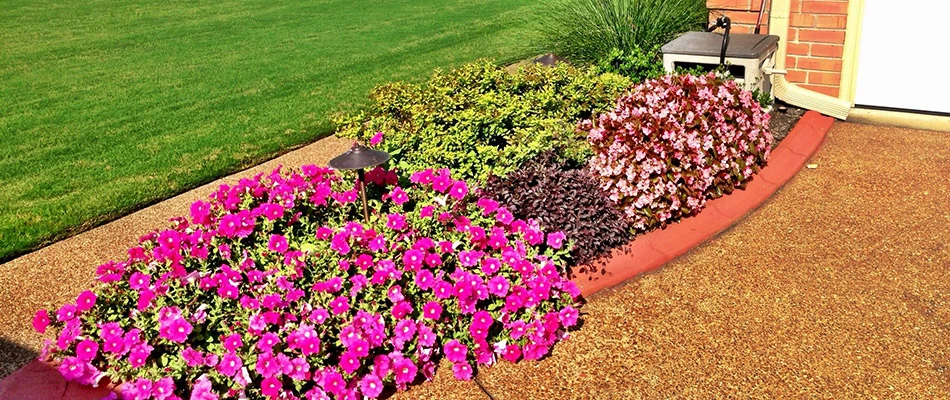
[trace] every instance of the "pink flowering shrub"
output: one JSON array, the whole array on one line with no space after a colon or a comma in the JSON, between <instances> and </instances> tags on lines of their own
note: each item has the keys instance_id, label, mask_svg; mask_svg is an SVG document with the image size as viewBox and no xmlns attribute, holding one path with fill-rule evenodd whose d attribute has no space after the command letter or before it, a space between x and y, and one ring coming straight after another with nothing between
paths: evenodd
<instances>
[{"instance_id":1,"label":"pink flowering shrub","mask_svg":"<svg viewBox=\"0 0 950 400\"><path fill-rule=\"evenodd\" d=\"M489 199L474 199L466 182L452 179L448 170L423 170L412 175L410 187L396 187L396 174L378 168L366 174L375 212L364 224L355 188L330 170L307 165L298 172L283 173L279 170L218 189L209 199L192 204L190 218L174 218L172 228L146 234L123 261L106 263L98 268L99 285L55 311L39 310L32 324L40 332L55 326L57 340L46 343L43 356L59 362L59 370L68 381L95 385L104 375L121 384L121 397L131 399L304 398L308 399L378 397L387 386L401 389L420 378L431 379L439 358L447 358L457 379L470 379L476 366L494 364L499 357L511 361L540 358L578 322L578 311L572 306L580 293L575 285L563 277L562 233L544 234L533 221L516 220L508 210Z\"/></svg>"},{"instance_id":2,"label":"pink flowering shrub","mask_svg":"<svg viewBox=\"0 0 950 400\"><path fill-rule=\"evenodd\" d=\"M732 80L725 80L711 74L705 76L671 75L639 84L630 94L619 99L616 108L592 121L583 121L578 129L588 133L588 139L595 153L589 164L592 172L601 179L602 187L621 208L635 229L641 231L655 229L681 217L691 215L704 207L707 198L715 198L744 185L746 181L766 163L773 139L768 126L769 115L763 111L750 92L743 90Z\"/></svg>"}]
</instances>

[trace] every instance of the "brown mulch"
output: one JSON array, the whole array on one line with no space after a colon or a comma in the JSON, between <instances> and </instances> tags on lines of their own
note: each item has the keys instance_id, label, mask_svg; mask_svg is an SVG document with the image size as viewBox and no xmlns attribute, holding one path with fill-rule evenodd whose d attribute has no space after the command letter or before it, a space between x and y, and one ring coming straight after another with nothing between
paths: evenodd
<instances>
[{"instance_id":1,"label":"brown mulch","mask_svg":"<svg viewBox=\"0 0 950 400\"><path fill-rule=\"evenodd\" d=\"M950 398L950 174L950 134L837 123L813 161L817 169L804 169L766 205L727 232L658 271L594 296L583 309L585 324L541 362L503 363L480 371L479 379L494 399L726 398L896 398ZM57 305L82 290L98 262L119 255L139 233L186 209L187 203L208 191L200 189L160 218L124 219L97 229L118 225L97 237L80 235L0 267L0 337L31 350L37 348L40 339L29 331L29 319L36 308ZM454 382L449 368L441 368L435 381L418 386L394 398L485 399L474 382ZM6 369L23 363L0 353Z\"/></svg>"}]
</instances>

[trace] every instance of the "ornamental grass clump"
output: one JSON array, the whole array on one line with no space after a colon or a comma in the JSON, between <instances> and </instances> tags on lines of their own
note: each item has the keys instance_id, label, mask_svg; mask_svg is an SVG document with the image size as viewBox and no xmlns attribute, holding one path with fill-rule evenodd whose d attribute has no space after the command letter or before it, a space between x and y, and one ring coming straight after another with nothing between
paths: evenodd
<instances>
[{"instance_id":1,"label":"ornamental grass clump","mask_svg":"<svg viewBox=\"0 0 950 400\"><path fill-rule=\"evenodd\" d=\"M555 67L528 65L512 73L488 61L480 61L446 72L437 71L430 80L420 84L392 83L373 89L370 111L340 118L338 135L367 143L379 132L385 132L385 139L376 147L392 154L391 164L401 171L409 173L430 168L449 168L460 179L482 182L491 175L506 175L525 162L546 151L556 151L559 155L582 162L591 155L584 138L575 132L576 122L612 108L617 98L631 85L630 80L620 75L598 73L593 68L581 69L562 64Z\"/></svg>"},{"instance_id":2,"label":"ornamental grass clump","mask_svg":"<svg viewBox=\"0 0 950 400\"><path fill-rule=\"evenodd\" d=\"M696 213L704 207L706 199L718 197L744 185L767 161L773 140L768 124L769 116L748 91L743 90L732 80L726 80L711 73L703 76L672 75L638 85L630 94L621 98L615 110L580 124L579 130L587 133L595 155L590 161L591 172L602 181L602 187L624 212L635 230L645 231L657 228L682 217Z\"/></svg>"},{"instance_id":3,"label":"ornamental grass clump","mask_svg":"<svg viewBox=\"0 0 950 400\"><path fill-rule=\"evenodd\" d=\"M489 198L476 199L465 181L453 179L448 170L426 170L413 174L407 187L396 186L396 173L378 168L366 174L375 212L365 224L356 203L358 191L331 170L306 165L300 172L274 172L220 187L209 199L192 204L190 218L176 218L171 228L146 234L123 261L105 263L98 268L98 286L79 295L76 301L53 311L39 310L33 322L39 333L55 326L57 339L47 342L42 357L59 362L59 370L68 381L94 385L104 377L121 384L121 396L128 399L321 398L377 398L387 386L401 389L420 378L431 379L439 359L447 358L457 379L470 379L477 366L494 364L499 357L511 361L540 358L578 322L578 287L564 278L563 261L568 249L561 233L544 233L534 221L521 220Z\"/></svg>"}]
</instances>

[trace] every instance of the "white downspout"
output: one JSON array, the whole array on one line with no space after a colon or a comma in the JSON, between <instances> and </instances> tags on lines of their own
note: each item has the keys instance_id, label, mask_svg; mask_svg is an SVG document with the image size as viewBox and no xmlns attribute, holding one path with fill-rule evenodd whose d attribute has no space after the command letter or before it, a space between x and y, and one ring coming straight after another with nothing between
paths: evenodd
<instances>
[{"instance_id":1,"label":"white downspout","mask_svg":"<svg viewBox=\"0 0 950 400\"><path fill-rule=\"evenodd\" d=\"M787 81L785 74L785 69L787 53L787 38L789 26L789 18L791 10L790 0L773 0L770 12L769 33L780 37L778 48L774 56L775 66L770 72L767 68L766 73L771 74L773 95L778 98L790 104L810 110L813 110L838 119L845 120L851 108L851 104L843 100L805 89Z\"/></svg>"}]
</instances>

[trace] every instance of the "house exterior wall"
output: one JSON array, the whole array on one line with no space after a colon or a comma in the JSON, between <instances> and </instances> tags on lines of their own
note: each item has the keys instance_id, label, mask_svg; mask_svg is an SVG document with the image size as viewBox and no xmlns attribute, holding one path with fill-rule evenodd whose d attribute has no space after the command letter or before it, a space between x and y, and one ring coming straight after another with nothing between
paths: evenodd
<instances>
[{"instance_id":1,"label":"house exterior wall","mask_svg":"<svg viewBox=\"0 0 950 400\"><path fill-rule=\"evenodd\" d=\"M841 86L843 56L848 16L848 0L791 0L791 13L789 17L789 29L785 37L788 41L788 55L786 59L787 80L809 90L838 97ZM707 0L711 22L721 15L727 15L732 21L732 33L752 33L757 18L761 0ZM768 31L768 0L766 0L766 12L762 18L762 33L782 34Z\"/></svg>"}]
</instances>

